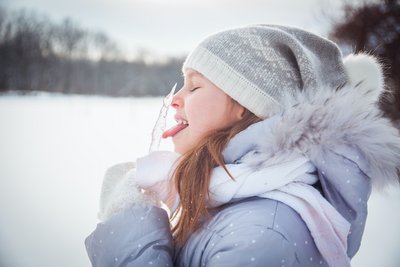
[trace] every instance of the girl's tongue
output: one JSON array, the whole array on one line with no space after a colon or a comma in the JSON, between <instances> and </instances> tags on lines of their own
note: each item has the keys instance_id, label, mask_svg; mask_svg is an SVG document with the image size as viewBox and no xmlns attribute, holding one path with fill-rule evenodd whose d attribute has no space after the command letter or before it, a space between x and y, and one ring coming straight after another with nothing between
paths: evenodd
<instances>
[{"instance_id":1,"label":"girl's tongue","mask_svg":"<svg viewBox=\"0 0 400 267\"><path fill-rule=\"evenodd\" d=\"M162 138L165 138L172 137L179 132L189 126L187 125L189 124L185 124L182 123L178 124L165 131L162 135Z\"/></svg>"}]
</instances>

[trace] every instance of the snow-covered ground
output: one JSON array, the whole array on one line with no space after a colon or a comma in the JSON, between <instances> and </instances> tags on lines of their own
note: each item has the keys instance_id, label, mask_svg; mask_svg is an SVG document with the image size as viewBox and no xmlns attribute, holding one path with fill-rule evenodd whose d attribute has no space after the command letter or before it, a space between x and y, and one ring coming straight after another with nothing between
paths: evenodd
<instances>
[{"instance_id":1,"label":"snow-covered ground","mask_svg":"<svg viewBox=\"0 0 400 267\"><path fill-rule=\"evenodd\" d=\"M35 96L0 96L0 266L13 267L22 267L35 266L48 267L52 266L65 267L90 266L83 243L86 236L95 228L99 194L103 173L108 166L120 162L133 160L147 152L150 141L151 130L160 108L161 98L121 99L101 97L90 97L40 94ZM364 267L400 267L400 189L392 189L385 195L373 193L370 201L369 216L363 241L359 252L353 261L353 266ZM169 149L172 145L166 141L161 148Z\"/></svg>"}]
</instances>

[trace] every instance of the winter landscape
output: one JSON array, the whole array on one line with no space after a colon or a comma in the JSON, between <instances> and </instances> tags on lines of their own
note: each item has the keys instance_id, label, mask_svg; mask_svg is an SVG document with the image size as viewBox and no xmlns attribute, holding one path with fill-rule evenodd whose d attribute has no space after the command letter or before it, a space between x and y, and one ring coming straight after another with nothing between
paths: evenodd
<instances>
[{"instance_id":1,"label":"winter landscape","mask_svg":"<svg viewBox=\"0 0 400 267\"><path fill-rule=\"evenodd\" d=\"M0 212L0 266L13 267L40 266L44 267L57 266L61 267L90 266L84 245L84 238L96 227L99 194L104 171L112 164L132 160L147 153L151 138L152 127L157 117L162 98L122 98L71 96L40 93L26 96L4 95L0 97ZM369 215L366 226L365 235L359 252L352 262L354 267L398 267L400 263L399 251L400 247L400 189L389 189L385 194L372 193L369 205ZM172 149L171 143L163 142L161 149Z\"/></svg>"},{"instance_id":2,"label":"winter landscape","mask_svg":"<svg viewBox=\"0 0 400 267\"><path fill-rule=\"evenodd\" d=\"M400 30L400 3L395 0L278 0L220 0L216 1L198 0L137 0L133 1L119 0L0 0L0 267L71 267L90 266L83 241L96 228L99 197L104 173L113 164L134 160L148 152L152 129L161 108L162 98L176 82L182 86L181 64L188 52L203 38L210 33L232 27L253 24L279 24L300 27L335 40L345 55L352 52L366 51L378 57L385 66L385 72L392 87L393 99L381 107L387 116L400 125L400 58L398 54ZM400 186L381 192L372 192L369 203L369 213L360 250L351 262L353 267L400 267ZM172 150L172 145L169 140L163 140L160 149ZM167 122L172 123L172 111Z\"/></svg>"}]
</instances>

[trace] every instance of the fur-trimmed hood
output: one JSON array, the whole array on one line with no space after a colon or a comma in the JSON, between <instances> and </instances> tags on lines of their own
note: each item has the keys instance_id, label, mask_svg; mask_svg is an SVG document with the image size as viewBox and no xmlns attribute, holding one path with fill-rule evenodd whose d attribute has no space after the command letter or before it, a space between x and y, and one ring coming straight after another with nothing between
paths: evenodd
<instances>
[{"instance_id":1,"label":"fur-trimmed hood","mask_svg":"<svg viewBox=\"0 0 400 267\"><path fill-rule=\"evenodd\" d=\"M351 223L351 233L348 240L348 254L351 258L359 248L367 211L367 202L371 189L371 184L380 189L391 184L399 185L400 155L400 139L399 130L394 127L389 120L383 117L377 103L384 90L383 80L381 68L375 59L366 55L353 55L344 60L349 82L341 88L318 88L318 90L305 90L292 97L288 98L283 112L251 126L233 138L229 143L224 152L225 163L244 162L258 168L262 168L295 158L300 154L308 157L317 169L320 190L323 195L342 215L345 219Z\"/></svg>"},{"instance_id":2,"label":"fur-trimmed hood","mask_svg":"<svg viewBox=\"0 0 400 267\"><path fill-rule=\"evenodd\" d=\"M224 153L226 163L232 162L250 151L257 152L252 157L252 164L266 166L275 162L291 156L295 152L307 155L310 159L317 158L327 150L339 152L345 149L355 156L350 158L370 177L372 182L378 189L387 185L399 183L400 159L400 132L382 113L378 107L378 101L384 91L384 87L381 69L375 58L363 54L359 55L352 55L345 59L345 64L349 80L348 84L340 88L320 88L316 90L305 90L292 97L288 97L286 101L284 111L272 117L253 125L233 138L232 144L238 141L242 144L249 135L255 140L248 140L245 150L235 151L235 145L228 145ZM259 134L267 135L269 142L265 143ZM254 139L256 133L261 139Z\"/></svg>"}]
</instances>

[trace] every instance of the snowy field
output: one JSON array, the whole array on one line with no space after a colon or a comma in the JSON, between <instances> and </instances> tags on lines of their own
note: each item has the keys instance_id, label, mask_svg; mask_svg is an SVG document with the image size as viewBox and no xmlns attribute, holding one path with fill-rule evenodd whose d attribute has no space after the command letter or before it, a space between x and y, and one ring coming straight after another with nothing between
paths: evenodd
<instances>
[{"instance_id":1,"label":"snowy field","mask_svg":"<svg viewBox=\"0 0 400 267\"><path fill-rule=\"evenodd\" d=\"M0 96L0 267L28 267L33 266L48 267L52 266L69 267L90 266L84 247L84 238L95 228L99 194L103 174L107 167L118 162L131 161L147 152L150 141L151 130L160 108L161 98L124 99L40 94L35 96ZM371 197L365 235L359 252L352 262L352 266L361 267L400 267L400 189L393 189L384 194L373 193ZM171 143L163 143L162 148L171 148Z\"/></svg>"}]
</instances>

